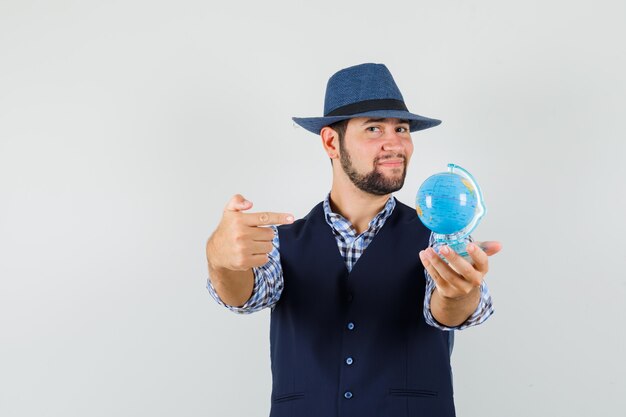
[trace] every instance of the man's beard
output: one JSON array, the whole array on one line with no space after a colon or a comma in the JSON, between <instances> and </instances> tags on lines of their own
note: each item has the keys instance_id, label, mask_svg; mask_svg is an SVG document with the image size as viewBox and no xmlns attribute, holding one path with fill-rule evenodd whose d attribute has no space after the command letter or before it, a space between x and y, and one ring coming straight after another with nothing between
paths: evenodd
<instances>
[{"instance_id":1,"label":"man's beard","mask_svg":"<svg viewBox=\"0 0 626 417\"><path fill-rule=\"evenodd\" d=\"M406 177L406 156L399 154L385 159L398 158L403 159L404 163L402 167L403 171L401 177L388 178L382 173L378 171L379 158L374 160L374 167L372 171L366 174L361 174L356 171L352 164L350 155L343 145L343 141L340 141L340 151L341 149L340 162L344 171L356 187L365 192L376 195L385 195L396 191L402 188Z\"/></svg>"}]
</instances>

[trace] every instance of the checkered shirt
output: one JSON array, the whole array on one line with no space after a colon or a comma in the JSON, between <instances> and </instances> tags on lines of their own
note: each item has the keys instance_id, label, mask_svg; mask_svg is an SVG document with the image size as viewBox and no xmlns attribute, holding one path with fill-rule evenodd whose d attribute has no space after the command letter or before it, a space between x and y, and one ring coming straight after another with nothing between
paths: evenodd
<instances>
[{"instance_id":1,"label":"checkered shirt","mask_svg":"<svg viewBox=\"0 0 626 417\"><path fill-rule=\"evenodd\" d=\"M247 314L261 310L267 307L273 309L280 297L284 286L282 269L280 261L278 230L276 226L269 226L274 230L273 249L268 255L269 260L265 265L253 268L254 278L254 285L251 297L241 306L233 306L225 304L216 292L209 278L207 281L207 288L214 299L221 305L236 313ZM325 218L336 239L339 250L346 264L347 270L351 271L354 265L391 214L396 205L396 198L391 196L384 207L370 222L367 230L358 235L352 224L340 214L332 212L330 205L330 191L323 202ZM435 320L430 310L430 300L436 284L425 269L426 288L423 307L423 312L426 322L430 325L443 330L460 330L483 323L494 311L491 298L485 280L481 285L481 297L478 307L466 321L458 326L451 327L442 325ZM435 241L431 232L429 243L430 247Z\"/></svg>"}]
</instances>

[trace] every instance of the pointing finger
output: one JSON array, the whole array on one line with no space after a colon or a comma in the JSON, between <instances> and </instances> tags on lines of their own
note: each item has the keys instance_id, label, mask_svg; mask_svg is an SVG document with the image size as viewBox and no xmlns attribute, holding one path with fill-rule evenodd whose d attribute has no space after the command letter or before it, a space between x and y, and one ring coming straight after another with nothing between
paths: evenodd
<instances>
[{"instance_id":1,"label":"pointing finger","mask_svg":"<svg viewBox=\"0 0 626 417\"><path fill-rule=\"evenodd\" d=\"M232 211L236 212L250 209L253 203L247 200L240 194L236 194L230 199L225 208L225 210Z\"/></svg>"},{"instance_id":2,"label":"pointing finger","mask_svg":"<svg viewBox=\"0 0 626 417\"><path fill-rule=\"evenodd\" d=\"M259 226L272 225L289 224L293 223L295 217L291 214L286 213L264 212L260 212L258 213L246 213L243 218L246 225L251 226Z\"/></svg>"}]
</instances>

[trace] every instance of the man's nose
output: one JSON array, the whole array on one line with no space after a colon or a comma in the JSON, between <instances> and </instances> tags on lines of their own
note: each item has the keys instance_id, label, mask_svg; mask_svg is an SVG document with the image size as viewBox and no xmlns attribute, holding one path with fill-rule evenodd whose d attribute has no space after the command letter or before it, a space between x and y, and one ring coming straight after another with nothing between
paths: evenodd
<instances>
[{"instance_id":1,"label":"man's nose","mask_svg":"<svg viewBox=\"0 0 626 417\"><path fill-rule=\"evenodd\" d=\"M404 145L403 144L403 139L401 135L393 128L385 132L383 148L387 150L402 149Z\"/></svg>"}]
</instances>

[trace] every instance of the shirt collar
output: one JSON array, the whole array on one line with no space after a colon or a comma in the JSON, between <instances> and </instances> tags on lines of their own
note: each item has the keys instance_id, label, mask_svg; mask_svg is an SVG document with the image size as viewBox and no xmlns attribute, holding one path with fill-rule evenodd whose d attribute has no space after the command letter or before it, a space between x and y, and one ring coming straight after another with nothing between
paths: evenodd
<instances>
[{"instance_id":1,"label":"shirt collar","mask_svg":"<svg viewBox=\"0 0 626 417\"><path fill-rule=\"evenodd\" d=\"M386 219L390 216L394 209L396 204L396 199L392 194L383 208L370 222L368 226L368 231L374 225L382 225ZM333 223L340 222L349 224L351 223L340 214L332 212L330 205L330 191L323 202L323 207L326 221L333 229L337 229Z\"/></svg>"}]
</instances>

